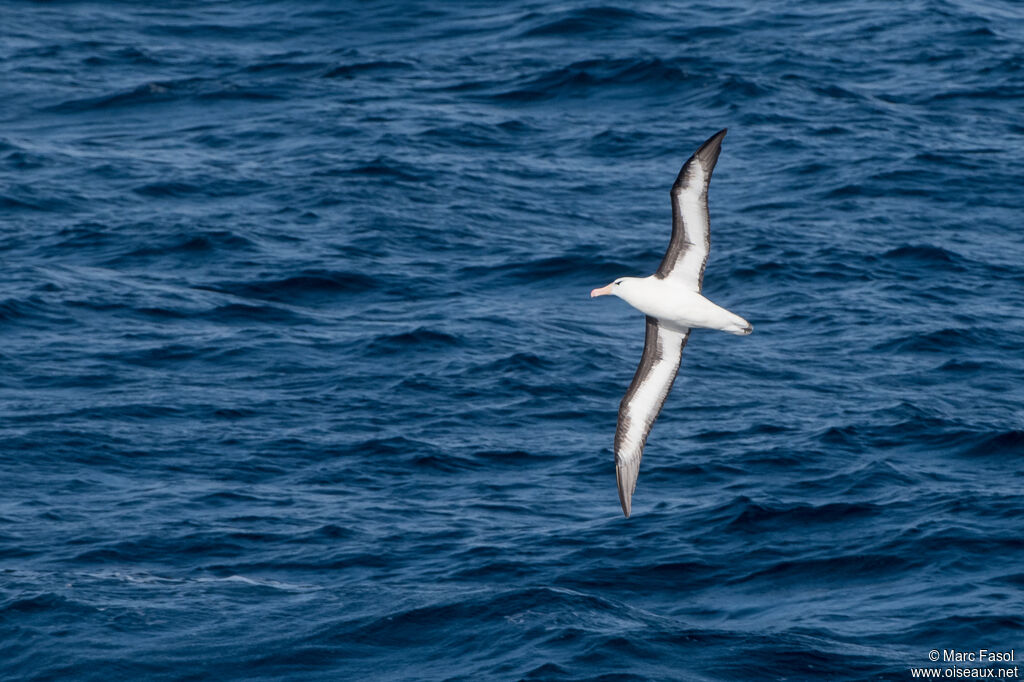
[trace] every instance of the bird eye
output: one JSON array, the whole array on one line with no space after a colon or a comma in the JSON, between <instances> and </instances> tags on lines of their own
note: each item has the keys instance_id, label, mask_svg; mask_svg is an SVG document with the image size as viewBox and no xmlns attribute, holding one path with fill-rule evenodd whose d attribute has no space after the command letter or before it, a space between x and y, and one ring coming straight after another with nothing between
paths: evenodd
<instances>
[{"instance_id":1,"label":"bird eye","mask_svg":"<svg viewBox=\"0 0 1024 682\"><path fill-rule=\"evenodd\" d=\"M620 285L622 282L622 280L620 280L613 283L616 285Z\"/></svg>"}]
</instances>

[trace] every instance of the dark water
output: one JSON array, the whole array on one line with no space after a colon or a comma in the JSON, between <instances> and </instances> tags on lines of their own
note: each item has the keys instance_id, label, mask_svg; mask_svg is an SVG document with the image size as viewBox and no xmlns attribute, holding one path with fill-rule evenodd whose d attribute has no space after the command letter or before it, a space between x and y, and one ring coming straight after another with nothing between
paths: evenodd
<instances>
[{"instance_id":1,"label":"dark water","mask_svg":"<svg viewBox=\"0 0 1024 682\"><path fill-rule=\"evenodd\" d=\"M798 3L733 0L713 5L538 3L3 3L0 13L0 677L29 680L429 679L906 680L932 649L1024 649L1024 232L1024 9L1010 0ZM650 439L629 521L619 512L611 450L618 402L641 355L643 317L618 300L586 298L615 276L652 273L669 239L669 186L684 159L714 130L730 128L710 192L714 242L704 292L756 325L748 339L698 330L686 348L679 380Z\"/></svg>"}]
</instances>

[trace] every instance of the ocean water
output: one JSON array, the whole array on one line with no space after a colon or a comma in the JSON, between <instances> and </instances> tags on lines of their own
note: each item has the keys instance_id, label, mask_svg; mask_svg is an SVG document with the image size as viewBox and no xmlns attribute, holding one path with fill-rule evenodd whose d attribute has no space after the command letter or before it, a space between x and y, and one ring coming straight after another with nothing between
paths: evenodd
<instances>
[{"instance_id":1,"label":"ocean water","mask_svg":"<svg viewBox=\"0 0 1024 682\"><path fill-rule=\"evenodd\" d=\"M1024 8L1010 0L659 3L191 2L162 3L45 2L0 4L0 679L21 680L908 680L932 650L1024 650ZM668 190L681 164L706 137L730 127L710 191L713 242L704 293L755 324L749 338L696 330L643 462L630 520L620 513L611 451L617 408L642 352L643 316L616 299L588 299L590 288L656 269L670 234Z\"/></svg>"}]
</instances>

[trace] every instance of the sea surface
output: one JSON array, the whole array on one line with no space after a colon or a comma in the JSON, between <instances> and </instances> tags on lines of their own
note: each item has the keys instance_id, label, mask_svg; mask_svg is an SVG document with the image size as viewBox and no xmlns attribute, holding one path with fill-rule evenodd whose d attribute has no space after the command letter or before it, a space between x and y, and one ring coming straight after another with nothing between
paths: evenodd
<instances>
[{"instance_id":1,"label":"sea surface","mask_svg":"<svg viewBox=\"0 0 1024 682\"><path fill-rule=\"evenodd\" d=\"M0 11L0 680L905 680L936 651L1024 650L1024 5L1010 0L615 2L2 2ZM713 242L704 293L754 323L749 338L700 329L692 334L673 393L651 434L629 520L618 507L612 450L617 408L642 353L644 317L618 299L587 296L617 276L653 273L669 240L669 188L682 163L709 135L729 127L710 192Z\"/></svg>"}]
</instances>

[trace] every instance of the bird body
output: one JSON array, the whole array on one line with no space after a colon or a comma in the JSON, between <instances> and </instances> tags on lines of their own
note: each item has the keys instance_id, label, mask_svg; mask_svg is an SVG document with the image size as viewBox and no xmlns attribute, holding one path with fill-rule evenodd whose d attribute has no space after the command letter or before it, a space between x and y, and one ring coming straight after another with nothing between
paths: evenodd
<instances>
[{"instance_id":1,"label":"bird body","mask_svg":"<svg viewBox=\"0 0 1024 682\"><path fill-rule=\"evenodd\" d=\"M722 140L727 131L723 129L707 140L682 167L671 190L673 225L669 246L657 271L647 278L622 277L605 286L591 291L591 296L615 295L646 315L646 338L641 360L629 388L620 404L614 446L619 497L624 515L629 518L645 442L676 377L683 349L693 328L710 328L738 335L751 334L753 327L745 319L710 301L701 294L703 276L710 248L710 229L707 198L711 175L720 153Z\"/></svg>"},{"instance_id":2,"label":"bird body","mask_svg":"<svg viewBox=\"0 0 1024 682\"><path fill-rule=\"evenodd\" d=\"M677 282L652 276L644 278L623 277L612 284L610 294L617 296L638 310L680 331L692 328L706 328L724 331L738 335L750 334L753 328L745 319L712 302L700 293ZM591 295L602 295L600 290L595 290Z\"/></svg>"}]
</instances>

